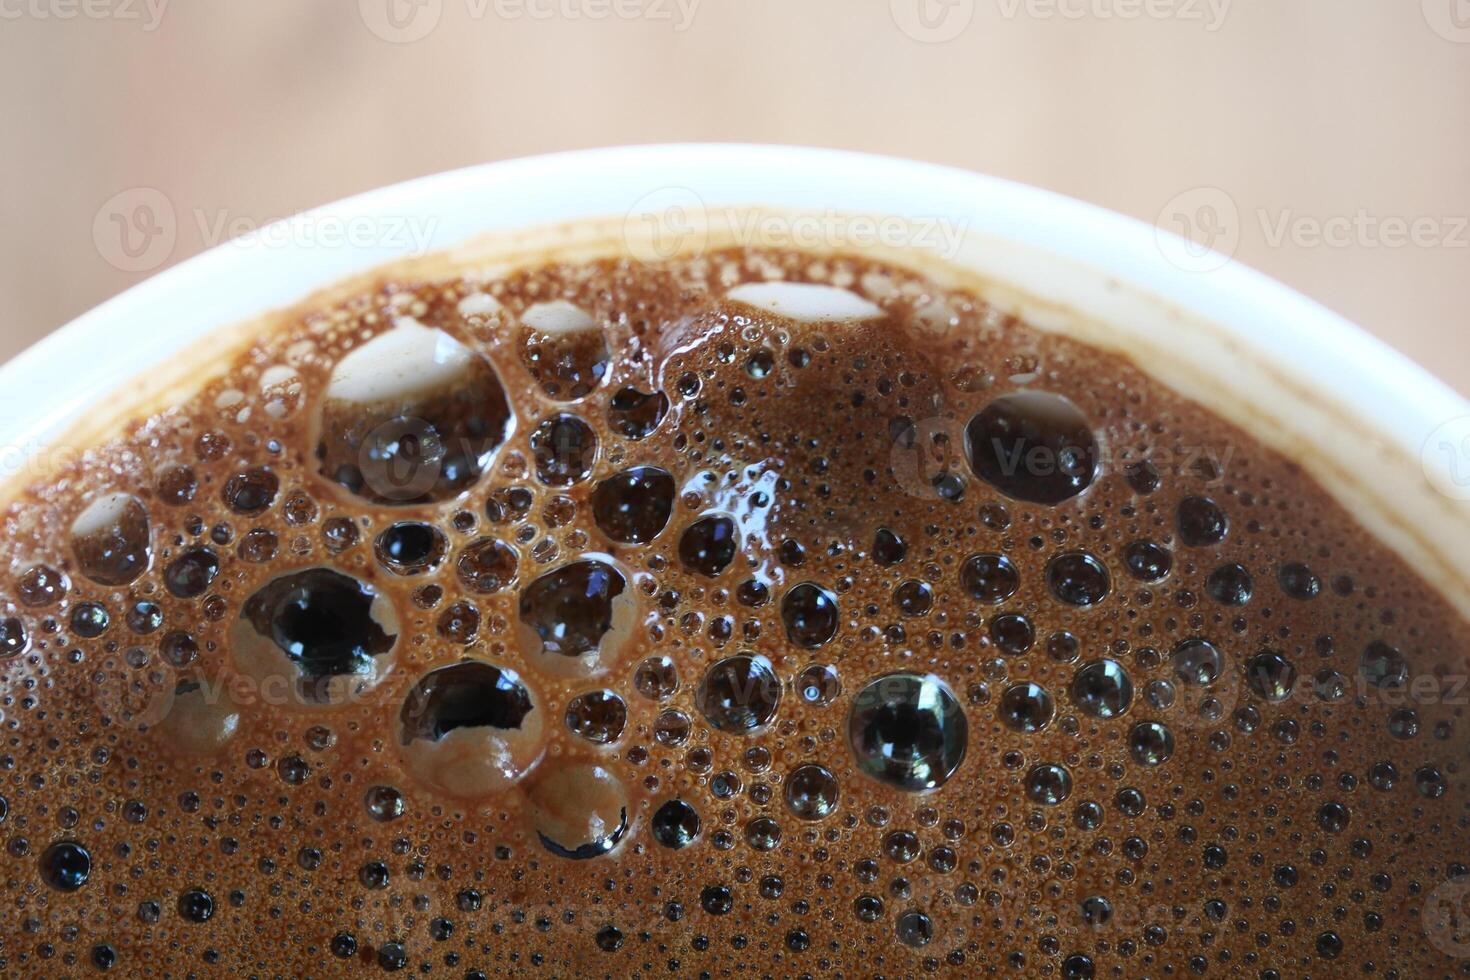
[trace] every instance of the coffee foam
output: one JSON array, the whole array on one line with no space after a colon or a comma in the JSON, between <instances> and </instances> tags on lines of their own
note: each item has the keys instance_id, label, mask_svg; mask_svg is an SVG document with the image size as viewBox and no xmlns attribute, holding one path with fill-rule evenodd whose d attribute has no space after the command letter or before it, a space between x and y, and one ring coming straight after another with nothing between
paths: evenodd
<instances>
[{"instance_id":1,"label":"coffee foam","mask_svg":"<svg viewBox=\"0 0 1470 980\"><path fill-rule=\"evenodd\" d=\"M861 252L870 259L917 273L947 288L967 292L1041 330L1075 338L1134 362L1153 378L1247 431L1254 438L1294 460L1367 528L1415 567L1434 569L1426 578L1467 617L1470 609L1470 509L1435 489L1397 431L1352 393L1325 390L1302 371L1241 340L1229 324L1175 306L1131 284L1016 241L969 233L943 258L920 246L900 247L864 241ZM0 483L0 502L13 498L41 473L48 479L82 447L112 437L120 420L150 414L191 395L217 365L275 326L389 282L461 277L484 282L537 266L651 254L624 218L588 219L483 235L450 249L392 263L325 287L294 306L234 326L222 327L113 395L118 410L99 416L84 416L51 433L31 453L42 461ZM661 241L657 255L673 261L729 247L781 247L782 231L816 215L795 209L731 207L684 215L691 225L670 252ZM822 212L823 222L848 229L898 219L891 216ZM481 290L464 297L465 316L490 317L499 313L498 300ZM920 319L939 330L953 328L954 315L937 300L921 311ZM805 250L819 263L846 250L839 241ZM875 298L891 288L877 275L863 286ZM925 225L912 221L904 240L925 242Z\"/></svg>"},{"instance_id":2,"label":"coffee foam","mask_svg":"<svg viewBox=\"0 0 1470 980\"><path fill-rule=\"evenodd\" d=\"M77 833L99 863L77 903L103 902L111 873L100 858L159 828L169 860L208 882L145 867L128 887L169 910L156 930L122 921L83 940L112 943L130 965L148 948L181 971L212 949L244 970L351 972L344 935L365 961L526 972L636 971L652 960L677 972L723 968L737 955L781 974L814 968L956 973L1002 965L1080 976L1150 963L1184 971L1191 955L1219 956L1218 969L1358 958L1384 947L1367 920L1334 918L1327 885L1392 872L1387 895L1373 883L1365 901L1405 969L1441 967L1442 946L1420 940L1404 882L1453 885L1453 826L1467 788L1451 766L1435 769L1445 793L1418 766L1443 752L1428 736L1459 717L1448 697L1415 710L1416 742L1393 733L1411 723L1374 688L1357 707L1310 693L1358 683L1362 640L1400 635L1415 679L1462 674L1466 626L1424 594L1426 587L1290 466L1124 363L1013 320L993 307L899 267L794 253L716 254L675 270L615 265L389 283L343 305L305 309L200 396L240 392L216 430L158 419L148 437L158 465L188 460L201 489L180 511L152 502L171 533L221 552L225 567L206 593L175 599L155 588L167 630L185 625L218 660L233 606L303 553L379 585L402 615L403 647L378 697L308 716L256 695L238 699L240 726L215 758L188 763L143 733L124 735L111 752L140 764L145 822ZM314 338L298 369L311 394L352 349L392 328L388 311L403 311L490 358L522 421L467 498L411 512L355 503L312 473L307 401L275 423L247 416L253 367ZM628 575L612 669L577 686L537 669L515 638L525 583L602 546L588 490L633 463L669 465L678 478L671 518L652 544L608 550ZM407 685L463 656L520 671L545 714L548 745L517 784L461 800L424 778L427 764L386 751ZM1064 391L1107 436L1113 455L1083 497L1051 509L1001 498L966 469L963 423L1004 392L1040 387ZM505 339L529 297L563 291L610 321L595 301L655 312L594 392L570 406L545 396ZM888 735L867 729L875 754L849 753L856 711L908 690L945 691L970 722L955 770L931 796L907 794L887 772L852 760L885 757ZM887 311L883 323L801 324L734 301L724 283L774 274L839 282ZM531 437L537 420L571 411L598 437L589 480L539 486ZM33 627L40 644L3 681L55 678L41 702L49 718L93 724L64 643ZM627 702L626 734L610 751L583 744L561 720L572 696L607 685ZM374 543L402 520L430 520L448 539L438 566L399 578L388 572ZM643 440L616 438L602 413L611 393L633 382L667 393L673 404L663 424ZM1232 657L1210 707L1178 685L1175 642L1205 632ZM458 558L485 535L517 548L518 579L489 594L469 594ZM1131 470L1128 447L1189 442L1242 446L1219 474L1203 459L1173 458L1157 488ZM690 568L678 545L696 519L731 514L740 536L734 556L712 573ZM1219 545L1172 544L1185 500L1201 491L1221 496L1234 528ZM263 514L230 513L219 490L233 474L266 461L282 475L279 494ZM810 827L790 819L789 777L815 763L837 781L834 808ZM1171 541L1175 577L1145 587L1121 555L1133 536ZM688 847L669 853L652 828L670 800L691 801L704 824ZM1273 582L1281 558L1300 558L1324 571L1310 601ZM56 579L21 576L8 609L35 623ZM1255 571L1255 599L1233 607L1210 582L1236 562ZM117 620L110 635L147 653L156 641L123 626L123 606L77 582L72 599L102 597ZM369 783L403 794L408 810L385 825L362 798ZM787 682L831 664L843 693L808 699ZM454 601L474 601L482 632L473 641L439 624ZM79 505L58 486L27 501L38 525ZM131 651L79 644L107 676L126 676ZM23 772L52 766L41 732L25 727ZM679 682L640 684L634 665L666 655ZM1399 796L1372 796L1360 783L1392 758ZM12 819L40 826L37 790L11 794ZM1014 576L964 573L978 554L1006 555ZM908 543L896 564L871 560L882 528ZM1001 703L1047 720L1031 732L1005 731ZM246 562L246 537L263 531L275 539L273 558ZM1062 557L1094 551L1111 576L1101 599L1091 566ZM193 919L196 887L214 884L211 925ZM1229 937L1230 918L1270 935L1253 949ZM47 806L95 809L52 781ZM1025 681L1048 692L1051 710L1011 688ZM497 291L493 322L465 300ZM1264 889L1282 905L1267 911L1245 902ZM24 969L45 958L21 938ZM1382 654L1366 676L1398 671ZM938 461L909 458L932 439ZM51 874L45 857L20 877ZM962 492L933 477L959 472Z\"/></svg>"}]
</instances>

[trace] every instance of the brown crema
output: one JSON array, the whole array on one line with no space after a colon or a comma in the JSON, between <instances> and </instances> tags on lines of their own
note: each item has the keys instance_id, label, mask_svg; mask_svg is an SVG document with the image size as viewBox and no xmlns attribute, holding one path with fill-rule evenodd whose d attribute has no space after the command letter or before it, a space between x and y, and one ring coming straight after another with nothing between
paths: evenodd
<instances>
[{"instance_id":1,"label":"brown crema","mask_svg":"<svg viewBox=\"0 0 1470 980\"><path fill-rule=\"evenodd\" d=\"M912 271L853 257L735 248L655 265L609 258L472 278L396 281L276 322L186 401L126 423L115 437L16 496L0 528L0 896L5 976L354 976L381 971L448 977L565 976L1452 976L1470 971L1469 627L1438 594L1292 463L1117 357L1042 331Z\"/></svg>"}]
</instances>

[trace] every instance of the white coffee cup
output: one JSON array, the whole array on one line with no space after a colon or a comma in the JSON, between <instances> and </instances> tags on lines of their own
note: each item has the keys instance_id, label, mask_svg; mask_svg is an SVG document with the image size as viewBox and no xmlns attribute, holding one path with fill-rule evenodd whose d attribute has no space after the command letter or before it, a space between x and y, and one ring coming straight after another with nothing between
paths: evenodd
<instances>
[{"instance_id":1,"label":"white coffee cup","mask_svg":"<svg viewBox=\"0 0 1470 980\"><path fill-rule=\"evenodd\" d=\"M1376 534L1470 615L1470 404L1416 365L1331 312L1221 254L1203 252L1165 231L1034 188L945 167L838 151L768 146L672 145L584 151L501 162L414 180L328 205L187 260L94 309L0 367L0 479L13 489L46 474L51 463L87 441L78 425L118 417L150 379L180 384L179 368L198 374L200 340L230 343L229 328L382 264L479 239L467 254L554 254L578 240L578 226L620 229L618 248L645 259L731 241L781 242L821 249L865 248L897 261L961 273L991 301L1042 326L1127 353L1145 370L1297 461Z\"/></svg>"}]
</instances>

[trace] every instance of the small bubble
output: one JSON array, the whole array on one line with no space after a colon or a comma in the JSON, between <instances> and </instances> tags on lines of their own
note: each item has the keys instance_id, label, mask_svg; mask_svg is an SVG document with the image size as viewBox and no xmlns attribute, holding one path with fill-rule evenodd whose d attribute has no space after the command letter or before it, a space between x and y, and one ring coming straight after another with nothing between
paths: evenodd
<instances>
[{"instance_id":1,"label":"small bubble","mask_svg":"<svg viewBox=\"0 0 1470 980\"><path fill-rule=\"evenodd\" d=\"M1174 675L1183 683L1190 686L1209 686L1219 679L1224 669L1224 656L1215 645L1206 640L1197 637L1183 641L1174 648L1171 659Z\"/></svg>"},{"instance_id":2,"label":"small bubble","mask_svg":"<svg viewBox=\"0 0 1470 980\"><path fill-rule=\"evenodd\" d=\"M1166 579L1172 569L1173 561L1171 552L1163 546L1151 541L1141 540L1128 545L1124 553L1125 564L1131 576L1140 581L1151 583L1156 583Z\"/></svg>"},{"instance_id":3,"label":"small bubble","mask_svg":"<svg viewBox=\"0 0 1470 980\"><path fill-rule=\"evenodd\" d=\"M655 740L664 745L675 746L685 744L693 730L691 721L687 715L680 710L670 709L661 712L654 722L653 731Z\"/></svg>"},{"instance_id":4,"label":"small bubble","mask_svg":"<svg viewBox=\"0 0 1470 980\"><path fill-rule=\"evenodd\" d=\"M733 908L733 897L729 888L725 886L706 886L701 893L700 904L704 911L711 915L723 915L729 913Z\"/></svg>"},{"instance_id":5,"label":"small bubble","mask_svg":"<svg viewBox=\"0 0 1470 980\"><path fill-rule=\"evenodd\" d=\"M1100 718L1111 718L1121 715L1127 711L1132 701L1133 685L1122 665L1110 659L1104 659L1086 664L1076 672L1071 689L1073 700L1085 713Z\"/></svg>"},{"instance_id":6,"label":"small bubble","mask_svg":"<svg viewBox=\"0 0 1470 980\"><path fill-rule=\"evenodd\" d=\"M307 729L305 736L305 740L308 747L315 751L320 752L328 750L336 744L336 735L331 729L320 725L315 725Z\"/></svg>"},{"instance_id":7,"label":"small bubble","mask_svg":"<svg viewBox=\"0 0 1470 980\"><path fill-rule=\"evenodd\" d=\"M1128 465L1125 469L1125 478L1135 493L1146 496L1156 492L1162 484L1162 475L1152 462L1144 460Z\"/></svg>"},{"instance_id":8,"label":"small bubble","mask_svg":"<svg viewBox=\"0 0 1470 980\"><path fill-rule=\"evenodd\" d=\"M1020 582L1019 574L1008 558L997 554L981 554L969 557L962 566L960 573L961 584L971 597L983 603L998 604L1009 598L1018 590Z\"/></svg>"},{"instance_id":9,"label":"small bubble","mask_svg":"<svg viewBox=\"0 0 1470 980\"><path fill-rule=\"evenodd\" d=\"M1321 591L1322 583L1316 574L1306 565L1299 563L1286 563L1278 569L1278 582L1283 592L1291 598L1304 601L1314 599Z\"/></svg>"},{"instance_id":10,"label":"small bubble","mask_svg":"<svg viewBox=\"0 0 1470 980\"><path fill-rule=\"evenodd\" d=\"M263 564L272 561L277 555L279 544L278 537L271 531L264 529L253 529L242 537L237 548L237 555L243 561L254 564Z\"/></svg>"},{"instance_id":11,"label":"small bubble","mask_svg":"<svg viewBox=\"0 0 1470 980\"><path fill-rule=\"evenodd\" d=\"M289 755L280 759L277 764L277 773L282 781L290 785L302 785L310 776L310 766L298 755Z\"/></svg>"},{"instance_id":12,"label":"small bubble","mask_svg":"<svg viewBox=\"0 0 1470 980\"><path fill-rule=\"evenodd\" d=\"M768 349L762 348L752 353L747 360L745 370L748 376L757 380L766 378L775 367L775 357Z\"/></svg>"},{"instance_id":13,"label":"small bubble","mask_svg":"<svg viewBox=\"0 0 1470 980\"><path fill-rule=\"evenodd\" d=\"M568 705L565 720L568 729L574 734L598 744L608 744L617 740L623 732L627 718L627 709L622 699L614 692L607 690L600 690L577 695Z\"/></svg>"},{"instance_id":14,"label":"small bubble","mask_svg":"<svg viewBox=\"0 0 1470 980\"><path fill-rule=\"evenodd\" d=\"M460 554L456 563L456 569L459 580L470 590L481 595L493 594L511 587L516 581L520 556L512 546L493 538L480 538L466 547Z\"/></svg>"},{"instance_id":15,"label":"small bubble","mask_svg":"<svg viewBox=\"0 0 1470 980\"><path fill-rule=\"evenodd\" d=\"M474 642L478 635L481 623L481 616L476 606L471 603L462 601L454 603L445 608L438 618L436 626L438 634L446 639L462 645L468 645Z\"/></svg>"},{"instance_id":16,"label":"small bubble","mask_svg":"<svg viewBox=\"0 0 1470 980\"><path fill-rule=\"evenodd\" d=\"M779 845L781 837L781 829L779 823L770 817L757 817L750 821L745 827L745 836L748 846L757 851L772 851Z\"/></svg>"},{"instance_id":17,"label":"small bubble","mask_svg":"<svg viewBox=\"0 0 1470 980\"><path fill-rule=\"evenodd\" d=\"M1374 641L1365 648L1360 660L1360 671L1367 682L1377 688L1400 688L1407 683L1409 676L1409 665L1398 649L1380 641Z\"/></svg>"},{"instance_id":18,"label":"small bubble","mask_svg":"<svg viewBox=\"0 0 1470 980\"><path fill-rule=\"evenodd\" d=\"M1313 677L1313 690L1318 699L1326 703L1335 703L1342 700L1348 693L1348 679L1335 670L1324 668L1316 673Z\"/></svg>"},{"instance_id":19,"label":"small bubble","mask_svg":"<svg viewBox=\"0 0 1470 980\"><path fill-rule=\"evenodd\" d=\"M165 661L175 668L181 668L190 665L199 657L199 645L191 635L183 632L176 631L165 635L160 644L160 651Z\"/></svg>"},{"instance_id":20,"label":"small bubble","mask_svg":"<svg viewBox=\"0 0 1470 980\"><path fill-rule=\"evenodd\" d=\"M703 575L711 577L717 576L734 560L738 547L737 530L734 520L724 516L712 516L698 519L684 531L679 542L679 557L684 566Z\"/></svg>"},{"instance_id":21,"label":"small bubble","mask_svg":"<svg viewBox=\"0 0 1470 980\"><path fill-rule=\"evenodd\" d=\"M693 807L683 800L673 799L662 804L651 819L651 830L655 841L664 847L671 849L681 849L693 843L698 837L701 823L698 813Z\"/></svg>"},{"instance_id":22,"label":"small bubble","mask_svg":"<svg viewBox=\"0 0 1470 980\"><path fill-rule=\"evenodd\" d=\"M17 582L17 595L23 605L32 608L40 608L53 605L60 601L70 588L70 581L64 573L44 564L38 564L32 566L21 574Z\"/></svg>"},{"instance_id":23,"label":"small bubble","mask_svg":"<svg viewBox=\"0 0 1470 980\"><path fill-rule=\"evenodd\" d=\"M668 399L662 392L646 393L631 387L625 387L613 395L609 407L609 419L615 432L629 440L641 440L652 434L659 426L667 413L669 404Z\"/></svg>"},{"instance_id":24,"label":"small bubble","mask_svg":"<svg viewBox=\"0 0 1470 980\"><path fill-rule=\"evenodd\" d=\"M1267 701L1280 702L1290 696L1296 680L1296 671L1294 665L1278 652L1268 650L1258 653L1246 663L1247 682L1252 690Z\"/></svg>"},{"instance_id":25,"label":"small bubble","mask_svg":"<svg viewBox=\"0 0 1470 980\"><path fill-rule=\"evenodd\" d=\"M847 725L848 742L862 771L878 781L911 793L937 788L949 780L964 759L969 731L963 711L948 686L936 677L900 673L887 675L871 682L855 697Z\"/></svg>"},{"instance_id":26,"label":"small bubble","mask_svg":"<svg viewBox=\"0 0 1470 980\"><path fill-rule=\"evenodd\" d=\"M1004 505L997 503L988 503L981 506L978 513L981 523L992 531L1004 531L1011 527L1012 520L1011 515Z\"/></svg>"},{"instance_id":27,"label":"small bubble","mask_svg":"<svg viewBox=\"0 0 1470 980\"><path fill-rule=\"evenodd\" d=\"M911 910L899 917L896 926L897 936L904 945L917 948L927 945L933 938L934 928L931 919L921 911Z\"/></svg>"},{"instance_id":28,"label":"small bubble","mask_svg":"<svg viewBox=\"0 0 1470 980\"><path fill-rule=\"evenodd\" d=\"M1031 733L1042 731L1054 716L1054 705L1051 696L1039 685L1029 682L1013 684L1003 692L999 704L999 714L1002 721L1008 728L1018 732Z\"/></svg>"},{"instance_id":29,"label":"small bubble","mask_svg":"<svg viewBox=\"0 0 1470 980\"><path fill-rule=\"evenodd\" d=\"M1415 771L1414 778L1415 789L1421 797L1428 799L1438 799L1444 796L1448 790L1448 783L1442 772L1436 767L1432 765L1424 765Z\"/></svg>"},{"instance_id":30,"label":"small bubble","mask_svg":"<svg viewBox=\"0 0 1470 980\"><path fill-rule=\"evenodd\" d=\"M1401 740L1409 740L1417 737L1420 730L1420 723L1418 714L1413 708L1398 708L1389 715L1387 727L1390 734Z\"/></svg>"},{"instance_id":31,"label":"small bubble","mask_svg":"<svg viewBox=\"0 0 1470 980\"><path fill-rule=\"evenodd\" d=\"M1132 758L1141 765L1150 766L1157 766L1168 760L1173 753L1174 739L1169 729L1159 722L1147 721L1135 725L1129 733L1128 746Z\"/></svg>"},{"instance_id":32,"label":"small bubble","mask_svg":"<svg viewBox=\"0 0 1470 980\"><path fill-rule=\"evenodd\" d=\"M769 599L770 593L769 587L759 580L751 579L742 583L737 587L736 594L737 599L742 605L752 608L757 608L764 605Z\"/></svg>"},{"instance_id":33,"label":"small bubble","mask_svg":"<svg viewBox=\"0 0 1470 980\"><path fill-rule=\"evenodd\" d=\"M911 579L901 583L894 591L894 602L902 614L909 617L919 617L928 613L934 604L934 596L932 587L921 581Z\"/></svg>"},{"instance_id":34,"label":"small bubble","mask_svg":"<svg viewBox=\"0 0 1470 980\"><path fill-rule=\"evenodd\" d=\"M146 635L157 631L164 624L164 614L162 608L153 603L144 601L135 604L127 610L126 621L130 631L140 635Z\"/></svg>"},{"instance_id":35,"label":"small bubble","mask_svg":"<svg viewBox=\"0 0 1470 980\"><path fill-rule=\"evenodd\" d=\"M379 561L388 571L401 576L411 576L425 574L441 563L447 551L448 543L442 531L433 525L414 521L404 521L391 525L379 534L374 543L374 552Z\"/></svg>"},{"instance_id":36,"label":"small bubble","mask_svg":"<svg viewBox=\"0 0 1470 980\"><path fill-rule=\"evenodd\" d=\"M671 658L662 655L647 658L639 664L634 673L634 685L638 692L650 700L657 701L666 700L678 690L679 680L676 668Z\"/></svg>"},{"instance_id":37,"label":"small bubble","mask_svg":"<svg viewBox=\"0 0 1470 980\"><path fill-rule=\"evenodd\" d=\"M1090 831L1097 830L1103 823L1103 808L1099 804L1089 801L1084 801L1075 807L1073 820L1074 824L1079 830Z\"/></svg>"},{"instance_id":38,"label":"small bubble","mask_svg":"<svg viewBox=\"0 0 1470 980\"><path fill-rule=\"evenodd\" d=\"M1066 630L1061 630L1049 635L1047 642L1047 652L1052 660L1061 663L1068 663L1075 662L1080 654L1081 645L1076 636Z\"/></svg>"},{"instance_id":39,"label":"small bubble","mask_svg":"<svg viewBox=\"0 0 1470 980\"><path fill-rule=\"evenodd\" d=\"M1055 764L1041 764L1031 768L1027 774L1024 784L1027 799L1032 803L1043 806L1056 806L1067 799L1072 789L1072 777L1066 768Z\"/></svg>"},{"instance_id":40,"label":"small bubble","mask_svg":"<svg viewBox=\"0 0 1470 980\"><path fill-rule=\"evenodd\" d=\"M531 435L530 446L535 462L537 477L544 485L552 487L567 487L584 480L590 475L597 457L598 445L596 435L586 422L574 415L562 413L542 421Z\"/></svg>"},{"instance_id":41,"label":"small bubble","mask_svg":"<svg viewBox=\"0 0 1470 980\"><path fill-rule=\"evenodd\" d=\"M1250 602L1253 594L1253 580L1247 569L1240 564L1230 563L1218 567L1209 574L1205 586L1206 593L1218 603L1228 606L1243 606Z\"/></svg>"},{"instance_id":42,"label":"small bubble","mask_svg":"<svg viewBox=\"0 0 1470 980\"><path fill-rule=\"evenodd\" d=\"M40 857L40 869L42 880L53 889L64 892L75 892L86 884L91 874L92 860L90 853L80 844L73 841L60 841L49 846Z\"/></svg>"},{"instance_id":43,"label":"small bubble","mask_svg":"<svg viewBox=\"0 0 1470 980\"><path fill-rule=\"evenodd\" d=\"M214 915L214 900L209 893L201 889L191 889L180 895L177 905L177 910L180 917L186 921L197 924L201 924L208 921Z\"/></svg>"},{"instance_id":44,"label":"small bubble","mask_svg":"<svg viewBox=\"0 0 1470 980\"><path fill-rule=\"evenodd\" d=\"M762 656L740 655L722 660L710 667L702 681L696 695L696 704L707 721L718 730L733 734L747 734L757 731L772 721L779 705L781 686L770 661Z\"/></svg>"},{"instance_id":45,"label":"small bubble","mask_svg":"<svg viewBox=\"0 0 1470 980\"><path fill-rule=\"evenodd\" d=\"M836 809L839 791L837 780L829 770L817 764L807 764L797 768L790 773L785 783L784 798L789 810L800 819L811 821L821 820L831 815Z\"/></svg>"},{"instance_id":46,"label":"small bubble","mask_svg":"<svg viewBox=\"0 0 1470 980\"><path fill-rule=\"evenodd\" d=\"M1219 543L1227 536L1230 522L1223 510L1211 499L1204 497L1189 497L1182 500L1178 508L1177 523L1180 538L1185 545L1192 547L1204 547Z\"/></svg>"},{"instance_id":47,"label":"small bubble","mask_svg":"<svg viewBox=\"0 0 1470 980\"><path fill-rule=\"evenodd\" d=\"M1081 914L1083 922L1090 927L1100 928L1109 924L1113 917L1113 907L1111 902L1102 896L1089 896L1081 902Z\"/></svg>"},{"instance_id":48,"label":"small bubble","mask_svg":"<svg viewBox=\"0 0 1470 980\"><path fill-rule=\"evenodd\" d=\"M837 670L834 666L822 664L813 664L803 669L797 680L797 688L800 698L807 703L820 707L828 706L835 701L841 692L841 681Z\"/></svg>"},{"instance_id":49,"label":"small bubble","mask_svg":"<svg viewBox=\"0 0 1470 980\"><path fill-rule=\"evenodd\" d=\"M1102 601L1110 590L1110 577L1105 566L1095 557L1083 552L1069 552L1057 556L1048 563L1046 573L1047 583L1053 595L1066 604L1082 607L1090 607Z\"/></svg>"},{"instance_id":50,"label":"small bubble","mask_svg":"<svg viewBox=\"0 0 1470 980\"><path fill-rule=\"evenodd\" d=\"M621 949L624 943L624 936L622 932L609 924L600 929L595 936L595 941L599 949L606 953L613 953Z\"/></svg>"},{"instance_id":51,"label":"small bubble","mask_svg":"<svg viewBox=\"0 0 1470 980\"><path fill-rule=\"evenodd\" d=\"M166 567L163 580L170 593L179 598L196 598L208 590L219 573L221 566L219 558L210 548L196 547L185 551Z\"/></svg>"},{"instance_id":52,"label":"small bubble","mask_svg":"<svg viewBox=\"0 0 1470 980\"><path fill-rule=\"evenodd\" d=\"M401 943L395 942L387 942L378 948L376 959L379 968L387 972L395 972L401 970L407 965L408 959L407 953Z\"/></svg>"},{"instance_id":53,"label":"small bubble","mask_svg":"<svg viewBox=\"0 0 1470 980\"><path fill-rule=\"evenodd\" d=\"M907 546L897 533L887 528L881 528L876 532L872 550L872 555L875 562L881 566L892 566L903 561L907 553Z\"/></svg>"},{"instance_id":54,"label":"small bubble","mask_svg":"<svg viewBox=\"0 0 1470 980\"><path fill-rule=\"evenodd\" d=\"M793 643L808 649L816 649L831 641L836 634L839 626L837 599L833 593L815 583L803 582L793 586L782 599L781 616L787 635Z\"/></svg>"},{"instance_id":55,"label":"small bubble","mask_svg":"<svg viewBox=\"0 0 1470 980\"><path fill-rule=\"evenodd\" d=\"M672 475L662 468L651 466L638 466L623 471L598 484L592 496L593 515L597 525L610 540L624 544L646 543L658 536L668 523L673 509L676 487Z\"/></svg>"},{"instance_id":56,"label":"small bubble","mask_svg":"<svg viewBox=\"0 0 1470 980\"><path fill-rule=\"evenodd\" d=\"M96 944L90 951L90 960L94 968L100 971L108 971L116 964L117 955L114 949L106 944Z\"/></svg>"},{"instance_id":57,"label":"small bubble","mask_svg":"<svg viewBox=\"0 0 1470 980\"><path fill-rule=\"evenodd\" d=\"M349 518L330 518L323 526L322 531L323 539L330 554L338 555L356 546L360 538L360 534L356 525Z\"/></svg>"},{"instance_id":58,"label":"small bubble","mask_svg":"<svg viewBox=\"0 0 1470 980\"><path fill-rule=\"evenodd\" d=\"M226 483L222 492L224 503L235 513L248 516L254 516L265 512L273 503L279 490L279 479L273 471L266 467L258 467L234 475Z\"/></svg>"},{"instance_id":59,"label":"small bubble","mask_svg":"<svg viewBox=\"0 0 1470 980\"><path fill-rule=\"evenodd\" d=\"M377 822L386 823L400 818L406 811L405 801L401 793L396 788L380 785L371 787L364 796L364 805L370 817Z\"/></svg>"},{"instance_id":60,"label":"small bubble","mask_svg":"<svg viewBox=\"0 0 1470 980\"><path fill-rule=\"evenodd\" d=\"M0 657L7 658L14 657L26 651L29 647L29 633L23 621L14 617L10 617L0 620ZM78 630L81 635L87 635Z\"/></svg>"},{"instance_id":61,"label":"small bubble","mask_svg":"<svg viewBox=\"0 0 1470 980\"><path fill-rule=\"evenodd\" d=\"M991 638L1002 652L1017 656L1024 654L1031 648L1035 640L1035 630L1028 618L1019 614L1003 614L992 619L989 628Z\"/></svg>"}]
</instances>

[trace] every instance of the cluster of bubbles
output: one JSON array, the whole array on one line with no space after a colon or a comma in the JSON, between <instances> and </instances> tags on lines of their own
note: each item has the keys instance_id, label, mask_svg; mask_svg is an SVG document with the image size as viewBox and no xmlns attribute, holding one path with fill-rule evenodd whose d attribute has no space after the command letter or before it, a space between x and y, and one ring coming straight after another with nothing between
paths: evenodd
<instances>
[{"instance_id":1,"label":"cluster of bubbles","mask_svg":"<svg viewBox=\"0 0 1470 980\"><path fill-rule=\"evenodd\" d=\"M7 547L15 572L0 610L7 786L0 803L17 931L6 933L6 968L43 973L45 960L135 971L166 936L169 963L488 975L573 969L713 974L733 954L785 973L985 971L1076 977L1182 971L1281 977L1340 969L1403 977L1444 950L1409 933L1404 903L1467 872L1464 753L1455 704L1390 698L1428 676L1442 696L1463 666L1467 628L1286 464L1116 360L1029 328L910 274L846 260L836 269L781 253L737 254L658 270L606 262L525 272L501 281L390 288L284 328L191 403L140 429L153 444L116 449L129 464L76 474L18 504ZM1150 448L1227 439L1245 449L1230 481L1207 459L1156 466Z\"/></svg>"}]
</instances>

